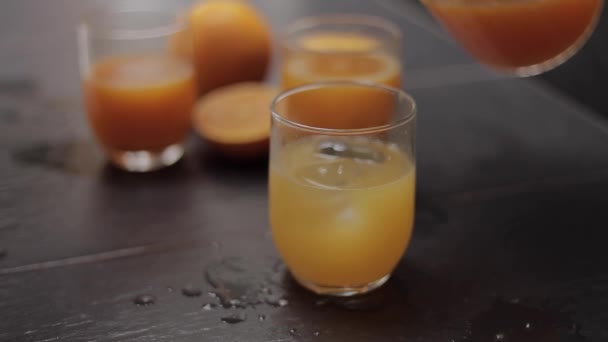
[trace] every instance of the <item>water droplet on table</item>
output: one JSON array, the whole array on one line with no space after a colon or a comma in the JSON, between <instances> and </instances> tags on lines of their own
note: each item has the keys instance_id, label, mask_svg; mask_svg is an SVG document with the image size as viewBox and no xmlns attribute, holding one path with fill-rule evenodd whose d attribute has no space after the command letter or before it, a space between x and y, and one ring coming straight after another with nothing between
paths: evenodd
<instances>
[{"instance_id":1,"label":"water droplet on table","mask_svg":"<svg viewBox=\"0 0 608 342\"><path fill-rule=\"evenodd\" d=\"M141 295L136 296L133 301L134 303L135 304L139 306L145 306L150 305L155 303L156 299L153 295L145 294Z\"/></svg>"},{"instance_id":2,"label":"water droplet on table","mask_svg":"<svg viewBox=\"0 0 608 342\"><path fill-rule=\"evenodd\" d=\"M272 306L277 307L284 307L288 305L289 303L287 299L281 298L280 297L271 295L266 298L266 303Z\"/></svg>"},{"instance_id":3,"label":"water droplet on table","mask_svg":"<svg viewBox=\"0 0 608 342\"><path fill-rule=\"evenodd\" d=\"M172 287L167 287L167 291L170 293L172 293L174 290L174 288Z\"/></svg>"},{"instance_id":4,"label":"water droplet on table","mask_svg":"<svg viewBox=\"0 0 608 342\"><path fill-rule=\"evenodd\" d=\"M293 328L292 327L289 331L289 334L293 336L297 336L297 329Z\"/></svg>"},{"instance_id":5,"label":"water droplet on table","mask_svg":"<svg viewBox=\"0 0 608 342\"><path fill-rule=\"evenodd\" d=\"M231 324L235 324L240 323L245 321L246 319L247 318L245 313L235 313L237 314L233 314L226 316L221 317L221 321L225 323Z\"/></svg>"},{"instance_id":6,"label":"water droplet on table","mask_svg":"<svg viewBox=\"0 0 608 342\"><path fill-rule=\"evenodd\" d=\"M331 299L327 298L320 298L322 299L317 299L315 302L315 306L320 306L318 307L325 306L331 303Z\"/></svg>"},{"instance_id":7,"label":"water droplet on table","mask_svg":"<svg viewBox=\"0 0 608 342\"><path fill-rule=\"evenodd\" d=\"M470 331L465 334L472 341L490 341L503 342L510 341L525 342L548 341L562 341L564 335L572 323L567 315L558 311L548 311L544 308L528 305L518 301L515 303L511 300L498 300L487 309L477 314L470 323ZM586 341L583 339L573 340L571 336L567 341Z\"/></svg>"},{"instance_id":8,"label":"water droplet on table","mask_svg":"<svg viewBox=\"0 0 608 342\"><path fill-rule=\"evenodd\" d=\"M241 300L237 299L230 299L228 302L229 306L232 308L242 308L242 309L246 308L246 306Z\"/></svg>"},{"instance_id":9,"label":"water droplet on table","mask_svg":"<svg viewBox=\"0 0 608 342\"><path fill-rule=\"evenodd\" d=\"M216 306L218 305L211 303L206 303L200 308L205 311L210 311L218 307Z\"/></svg>"},{"instance_id":10,"label":"water droplet on table","mask_svg":"<svg viewBox=\"0 0 608 342\"><path fill-rule=\"evenodd\" d=\"M202 295L202 291L201 289L190 284L188 284L182 288L182 294L187 297L198 297Z\"/></svg>"},{"instance_id":11,"label":"water droplet on table","mask_svg":"<svg viewBox=\"0 0 608 342\"><path fill-rule=\"evenodd\" d=\"M258 320L261 322L266 320L266 316L262 314L261 314L259 315L258 316Z\"/></svg>"},{"instance_id":12,"label":"water droplet on table","mask_svg":"<svg viewBox=\"0 0 608 342\"><path fill-rule=\"evenodd\" d=\"M565 339L569 342L571 341L574 342L591 342L592 340L582 334L582 327L580 323L572 323L567 330L567 335L565 335L569 338Z\"/></svg>"},{"instance_id":13,"label":"water droplet on table","mask_svg":"<svg viewBox=\"0 0 608 342\"><path fill-rule=\"evenodd\" d=\"M273 277L275 274L273 266L276 262L277 258L249 259L233 257L228 257L213 263L207 267L205 274L206 281L213 287L213 292L209 293L214 299L218 299L224 308L243 308L256 305L265 302L270 293L281 293L281 288L273 284Z\"/></svg>"},{"instance_id":14,"label":"water droplet on table","mask_svg":"<svg viewBox=\"0 0 608 342\"><path fill-rule=\"evenodd\" d=\"M321 335L322 334L318 331L316 331L312 334L317 337Z\"/></svg>"}]
</instances>

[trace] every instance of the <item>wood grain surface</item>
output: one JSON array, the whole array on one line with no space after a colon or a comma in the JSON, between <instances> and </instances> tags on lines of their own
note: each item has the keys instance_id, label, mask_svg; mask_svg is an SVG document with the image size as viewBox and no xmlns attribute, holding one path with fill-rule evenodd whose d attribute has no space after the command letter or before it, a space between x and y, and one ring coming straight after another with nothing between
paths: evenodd
<instances>
[{"instance_id":1,"label":"wood grain surface","mask_svg":"<svg viewBox=\"0 0 608 342\"><path fill-rule=\"evenodd\" d=\"M386 286L366 297L334 301L312 295L295 285L279 260L268 233L267 161L234 165L215 156L193 136L185 159L170 169L144 175L127 174L108 167L94 143L85 122L80 99L74 27L82 12L103 1L53 0L3 0L0 9L0 251L0 341L322 341L536 341L608 341L608 266L606 193L608 189L608 125L595 113L537 80L509 80L478 67L459 49L440 38L417 6L388 7L376 1L262 0L252 1L269 19L275 34L294 18L315 13L346 11L381 15L398 23L404 32L405 87L418 101L418 188L415 233L409 251ZM154 304L136 305L133 301L143 294ZM268 78L276 81L276 67Z\"/></svg>"}]
</instances>

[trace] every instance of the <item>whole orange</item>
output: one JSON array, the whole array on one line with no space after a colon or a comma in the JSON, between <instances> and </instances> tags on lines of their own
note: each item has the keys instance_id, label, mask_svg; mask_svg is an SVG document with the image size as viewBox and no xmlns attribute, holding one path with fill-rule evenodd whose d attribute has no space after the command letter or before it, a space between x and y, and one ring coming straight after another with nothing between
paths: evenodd
<instances>
[{"instance_id":1,"label":"whole orange","mask_svg":"<svg viewBox=\"0 0 608 342\"><path fill-rule=\"evenodd\" d=\"M199 88L199 92L203 94L213 89L234 83L248 81L261 81L265 76L270 63L272 38L270 31L264 18L245 0L207 0L196 4L191 8L188 18L193 59L196 70Z\"/></svg>"}]
</instances>

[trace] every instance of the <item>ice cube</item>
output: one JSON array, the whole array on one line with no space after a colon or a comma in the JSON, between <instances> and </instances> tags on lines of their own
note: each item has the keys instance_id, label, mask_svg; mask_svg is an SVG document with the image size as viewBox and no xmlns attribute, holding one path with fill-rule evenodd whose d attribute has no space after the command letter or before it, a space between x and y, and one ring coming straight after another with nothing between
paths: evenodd
<instances>
[{"instance_id":1,"label":"ice cube","mask_svg":"<svg viewBox=\"0 0 608 342\"><path fill-rule=\"evenodd\" d=\"M324 188L339 189L347 188L356 185L362 174L361 166L355 161L351 159L340 158L330 161L326 161L309 165L301 168L297 172L297 177L312 185Z\"/></svg>"},{"instance_id":2,"label":"ice cube","mask_svg":"<svg viewBox=\"0 0 608 342\"><path fill-rule=\"evenodd\" d=\"M345 142L337 140L326 140L318 144L317 154L323 158L343 158L354 159L360 162L375 163L383 163L386 159L382 150L367 141L364 143L358 143L354 141L349 142Z\"/></svg>"}]
</instances>

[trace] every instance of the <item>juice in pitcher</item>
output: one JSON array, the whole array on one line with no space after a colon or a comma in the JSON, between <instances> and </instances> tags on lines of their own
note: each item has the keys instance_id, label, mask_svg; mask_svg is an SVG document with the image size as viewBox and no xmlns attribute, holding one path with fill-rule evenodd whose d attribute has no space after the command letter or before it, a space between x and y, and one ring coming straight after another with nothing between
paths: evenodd
<instances>
[{"instance_id":1,"label":"juice in pitcher","mask_svg":"<svg viewBox=\"0 0 608 342\"><path fill-rule=\"evenodd\" d=\"M525 76L537 74L557 66L573 55L585 42L595 27L604 0L429 0L422 0L432 13L462 46L481 62L497 69Z\"/></svg>"}]
</instances>

